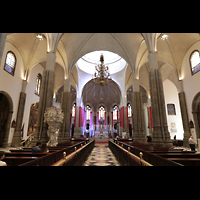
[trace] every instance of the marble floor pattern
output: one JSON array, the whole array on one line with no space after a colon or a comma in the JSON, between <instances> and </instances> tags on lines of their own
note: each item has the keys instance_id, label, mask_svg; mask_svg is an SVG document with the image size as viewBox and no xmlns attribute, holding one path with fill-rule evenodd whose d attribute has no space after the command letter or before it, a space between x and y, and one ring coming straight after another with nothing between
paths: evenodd
<instances>
[{"instance_id":1,"label":"marble floor pattern","mask_svg":"<svg viewBox=\"0 0 200 200\"><path fill-rule=\"evenodd\" d=\"M89 156L83 165L84 166L120 166L119 162L118 162L113 154L110 149L106 146L96 146L94 148Z\"/></svg>"}]
</instances>

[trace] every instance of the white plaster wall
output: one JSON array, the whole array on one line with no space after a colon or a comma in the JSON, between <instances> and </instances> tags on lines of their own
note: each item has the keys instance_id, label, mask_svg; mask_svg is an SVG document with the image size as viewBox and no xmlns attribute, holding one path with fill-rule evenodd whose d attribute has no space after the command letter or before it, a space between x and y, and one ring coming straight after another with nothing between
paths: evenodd
<instances>
[{"instance_id":1,"label":"white plaster wall","mask_svg":"<svg viewBox=\"0 0 200 200\"><path fill-rule=\"evenodd\" d=\"M43 72L44 68L39 64L36 65L36 66L32 68L29 74L29 76L27 80L26 95L27 93L25 106L24 113L23 121L22 126L24 122L24 134L23 139L25 139L27 138L28 128L29 118L31 105L34 103L40 102L39 101L39 96L35 94L36 79L38 74L39 73L43 74Z\"/></svg>"},{"instance_id":2,"label":"white plaster wall","mask_svg":"<svg viewBox=\"0 0 200 200\"><path fill-rule=\"evenodd\" d=\"M4 91L8 93L10 96L13 102L13 113L12 117L11 122L15 119L16 120L17 113L19 100L19 96L21 91L22 86L22 82L24 69L23 61L21 56L19 52L11 43L7 42L6 42L4 50L0 68L0 91ZM14 76L10 75L9 73L4 70L6 55L8 51L12 51L15 55L17 60L15 70ZM9 135L9 139L8 143L11 143L14 131L13 127L12 129L11 127Z\"/></svg>"},{"instance_id":3,"label":"white plaster wall","mask_svg":"<svg viewBox=\"0 0 200 200\"><path fill-rule=\"evenodd\" d=\"M183 127L181 115L179 100L178 95L178 91L176 87L170 80L166 79L163 83L164 93L165 98L166 112L168 125L168 129L170 133L171 139L174 139L174 135L176 135L176 139L184 140L183 139ZM167 108L167 104L172 104L170 103L175 104L176 115L168 115ZM175 123L176 124L175 129L177 129L177 132L173 132L172 130L171 123Z\"/></svg>"},{"instance_id":4,"label":"white plaster wall","mask_svg":"<svg viewBox=\"0 0 200 200\"><path fill-rule=\"evenodd\" d=\"M191 54L194 50L196 50L200 51L200 41L198 41L189 48L184 57L182 64L182 71L183 85L183 89L185 93L187 106L188 112L189 120L192 120L194 122L192 111L192 102L194 98L194 97L200 90L200 72L195 73L197 74L192 75L191 72L189 59ZM194 128L194 132L191 134L195 137L193 138L196 139L196 133Z\"/></svg>"}]
</instances>

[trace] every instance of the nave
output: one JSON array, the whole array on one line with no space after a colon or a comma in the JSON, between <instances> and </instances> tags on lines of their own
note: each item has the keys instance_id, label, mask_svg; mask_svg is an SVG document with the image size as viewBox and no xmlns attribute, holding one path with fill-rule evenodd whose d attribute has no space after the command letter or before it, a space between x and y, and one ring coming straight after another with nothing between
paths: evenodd
<instances>
[{"instance_id":1,"label":"nave","mask_svg":"<svg viewBox=\"0 0 200 200\"><path fill-rule=\"evenodd\" d=\"M120 166L120 164L116 159L111 150L109 149L108 144L108 139L96 139L94 148L91 153L88 157L86 161L84 162L83 166Z\"/></svg>"}]
</instances>

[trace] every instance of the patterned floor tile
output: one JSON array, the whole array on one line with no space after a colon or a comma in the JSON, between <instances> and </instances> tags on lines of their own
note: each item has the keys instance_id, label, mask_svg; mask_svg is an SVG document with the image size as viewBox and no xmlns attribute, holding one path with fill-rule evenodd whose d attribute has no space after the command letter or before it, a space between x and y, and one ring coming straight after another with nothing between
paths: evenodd
<instances>
[{"instance_id":1,"label":"patterned floor tile","mask_svg":"<svg viewBox=\"0 0 200 200\"><path fill-rule=\"evenodd\" d=\"M89 156L83 165L84 166L120 166L120 165L111 151L108 147L105 148L104 146L103 148L96 146L98 147L94 147L94 148Z\"/></svg>"}]
</instances>

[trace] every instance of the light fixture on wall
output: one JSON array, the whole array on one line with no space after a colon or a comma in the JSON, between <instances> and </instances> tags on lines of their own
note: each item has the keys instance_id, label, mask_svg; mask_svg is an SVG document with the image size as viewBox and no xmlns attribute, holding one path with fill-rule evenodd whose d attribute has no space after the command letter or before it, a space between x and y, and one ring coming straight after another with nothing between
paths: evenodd
<instances>
[{"instance_id":1,"label":"light fixture on wall","mask_svg":"<svg viewBox=\"0 0 200 200\"><path fill-rule=\"evenodd\" d=\"M102 86L107 85L112 82L112 79L110 78L110 74L108 70L109 70L108 66L105 66L104 63L104 58L103 54L101 54L100 59L101 64L97 64L99 65L95 66L95 70L96 70L94 74L94 78L92 79L92 83L95 84Z\"/></svg>"},{"instance_id":2,"label":"light fixture on wall","mask_svg":"<svg viewBox=\"0 0 200 200\"><path fill-rule=\"evenodd\" d=\"M164 33L161 34L161 39L164 40L168 39L169 35Z\"/></svg>"},{"instance_id":3,"label":"light fixture on wall","mask_svg":"<svg viewBox=\"0 0 200 200\"><path fill-rule=\"evenodd\" d=\"M39 40L43 40L44 38L45 37L41 34L37 34L36 36Z\"/></svg>"}]
</instances>

